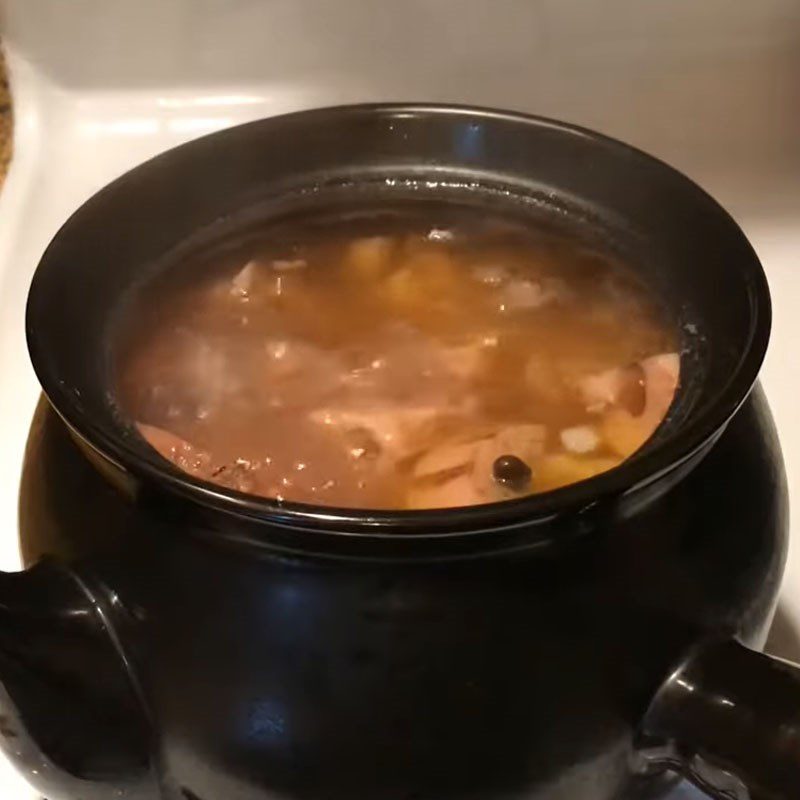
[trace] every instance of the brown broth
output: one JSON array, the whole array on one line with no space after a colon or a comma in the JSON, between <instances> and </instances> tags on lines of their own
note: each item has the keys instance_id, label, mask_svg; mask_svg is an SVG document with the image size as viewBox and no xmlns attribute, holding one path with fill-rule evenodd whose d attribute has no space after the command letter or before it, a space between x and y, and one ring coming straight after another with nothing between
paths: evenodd
<instances>
[{"instance_id":1,"label":"brown broth","mask_svg":"<svg viewBox=\"0 0 800 800\"><path fill-rule=\"evenodd\" d=\"M135 299L119 350L117 387L120 405L162 456L199 477L242 491L287 500L355 508L421 508L477 504L553 489L611 469L638 449L662 421L677 389L679 368L675 331L646 290L617 259L576 239L546 228L464 214L432 227L416 218L372 221L363 236L351 220L269 231L237 255L220 256L213 268L196 268L193 280L181 283L155 282ZM494 462L508 455L517 457L509 477Z\"/></svg>"}]
</instances>

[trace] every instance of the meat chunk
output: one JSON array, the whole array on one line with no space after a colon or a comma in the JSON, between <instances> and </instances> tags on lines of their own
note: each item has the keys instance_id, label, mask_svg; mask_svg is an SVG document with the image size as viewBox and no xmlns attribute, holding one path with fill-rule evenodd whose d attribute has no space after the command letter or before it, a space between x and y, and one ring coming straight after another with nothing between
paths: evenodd
<instances>
[{"instance_id":1,"label":"meat chunk","mask_svg":"<svg viewBox=\"0 0 800 800\"><path fill-rule=\"evenodd\" d=\"M309 418L315 423L326 426L341 433L345 437L352 436L354 431L367 431L379 446L382 454L398 459L408 455L413 446L416 434L442 414L443 408L436 406L385 406L380 407L357 409L359 408L325 409L312 412Z\"/></svg>"},{"instance_id":2,"label":"meat chunk","mask_svg":"<svg viewBox=\"0 0 800 800\"><path fill-rule=\"evenodd\" d=\"M376 332L369 344L349 354L349 368L345 370L342 385L346 397L360 403L361 407L414 406L453 406L464 402L468 396L464 387L481 372L486 351L491 340L487 337L443 343L408 326L389 326Z\"/></svg>"},{"instance_id":3,"label":"meat chunk","mask_svg":"<svg viewBox=\"0 0 800 800\"><path fill-rule=\"evenodd\" d=\"M270 408L289 408L323 401L345 382L347 371L340 358L322 348L296 340L275 338L266 341L263 358L254 361L253 368L257 370L264 398Z\"/></svg>"},{"instance_id":4,"label":"meat chunk","mask_svg":"<svg viewBox=\"0 0 800 800\"><path fill-rule=\"evenodd\" d=\"M506 283L501 292L501 310L521 311L537 309L562 300L569 296L564 282L551 278L540 281L520 278L513 278Z\"/></svg>"},{"instance_id":5,"label":"meat chunk","mask_svg":"<svg viewBox=\"0 0 800 800\"><path fill-rule=\"evenodd\" d=\"M551 296L547 293L539 282L525 279L513 279L507 283L501 295L501 310L525 310L538 308L546 304L551 300Z\"/></svg>"},{"instance_id":6,"label":"meat chunk","mask_svg":"<svg viewBox=\"0 0 800 800\"><path fill-rule=\"evenodd\" d=\"M604 411L611 406L621 406L633 414L640 414L645 402L644 383L645 377L642 365L638 363L620 367L616 367L589 375L579 381L578 389L588 411L595 413Z\"/></svg>"}]
</instances>

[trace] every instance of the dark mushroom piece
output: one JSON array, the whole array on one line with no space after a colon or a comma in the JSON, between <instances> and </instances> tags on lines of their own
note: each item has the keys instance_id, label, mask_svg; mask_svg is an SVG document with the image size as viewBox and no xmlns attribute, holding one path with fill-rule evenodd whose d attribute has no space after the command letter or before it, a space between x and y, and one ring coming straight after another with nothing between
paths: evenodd
<instances>
[{"instance_id":1,"label":"dark mushroom piece","mask_svg":"<svg viewBox=\"0 0 800 800\"><path fill-rule=\"evenodd\" d=\"M512 454L500 455L493 463L492 470L493 477L496 482L509 489L516 492L524 492L530 490L532 475L532 470L526 462Z\"/></svg>"}]
</instances>

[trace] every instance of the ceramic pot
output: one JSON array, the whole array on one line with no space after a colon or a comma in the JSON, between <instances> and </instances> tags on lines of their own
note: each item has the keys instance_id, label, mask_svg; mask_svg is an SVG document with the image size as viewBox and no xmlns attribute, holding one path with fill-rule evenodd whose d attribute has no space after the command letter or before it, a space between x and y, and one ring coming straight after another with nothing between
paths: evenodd
<instances>
[{"instance_id":1,"label":"ceramic pot","mask_svg":"<svg viewBox=\"0 0 800 800\"><path fill-rule=\"evenodd\" d=\"M794 799L800 782L800 671L758 653L773 613L786 551L786 488L780 453L766 404L754 385L770 331L770 303L762 268L740 229L710 197L679 173L638 151L588 131L527 116L459 107L381 105L324 109L268 119L205 137L159 156L118 179L79 209L56 236L36 271L29 297L27 327L31 357L45 394L32 428L22 482L21 535L27 571L0 579L0 674L4 747L50 800L253 800L592 799L651 797L663 790L665 769L682 773L719 798ZM682 329L682 384L670 414L650 444L616 470L561 490L503 504L425 512L366 512L276 503L196 481L164 461L140 439L114 405L110 377L115 314L136 283L174 258L186 243L225 238L253 222L343 202L377 203L411 199L509 206L560 215L623 250L672 310Z\"/></svg>"}]
</instances>

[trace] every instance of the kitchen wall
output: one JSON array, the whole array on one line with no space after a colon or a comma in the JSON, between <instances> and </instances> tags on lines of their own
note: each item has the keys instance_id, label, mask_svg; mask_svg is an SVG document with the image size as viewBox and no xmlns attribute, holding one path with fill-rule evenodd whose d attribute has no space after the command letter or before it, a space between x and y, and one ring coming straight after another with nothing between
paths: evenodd
<instances>
[{"instance_id":1,"label":"kitchen wall","mask_svg":"<svg viewBox=\"0 0 800 800\"><path fill-rule=\"evenodd\" d=\"M750 215L791 215L800 208L800 193L790 176L800 170L800 5L796 0L673 0L667 3L614 0L196 0L6 0L2 26L11 42L59 86L81 89L162 86L166 75L175 87L253 85L271 92L276 109L355 100L399 99L453 101L517 108L594 127L654 152L703 182L735 212Z\"/></svg>"}]
</instances>

